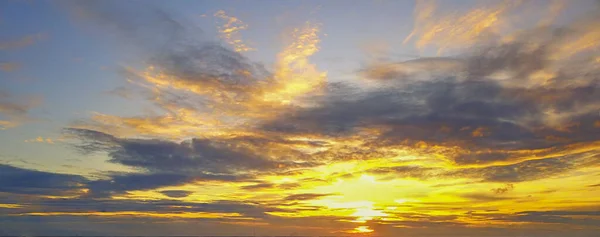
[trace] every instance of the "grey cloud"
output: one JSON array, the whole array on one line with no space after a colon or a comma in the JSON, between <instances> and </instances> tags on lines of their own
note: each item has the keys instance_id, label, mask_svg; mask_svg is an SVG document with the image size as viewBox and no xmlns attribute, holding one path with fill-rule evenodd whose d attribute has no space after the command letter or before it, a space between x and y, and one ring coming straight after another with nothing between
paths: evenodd
<instances>
[{"instance_id":1,"label":"grey cloud","mask_svg":"<svg viewBox=\"0 0 600 237\"><path fill-rule=\"evenodd\" d=\"M196 177L191 177L186 175L174 174L122 174L120 175L114 175L109 178L111 179L103 180L96 180L88 182L87 186L89 187L90 191L89 196L96 197L101 197L108 196L134 190L146 190L158 188L166 186L173 186L180 185L194 181Z\"/></svg>"},{"instance_id":2,"label":"grey cloud","mask_svg":"<svg viewBox=\"0 0 600 237\"><path fill-rule=\"evenodd\" d=\"M503 187L490 189L490 190L496 194L503 194L514 189L514 185L512 184L507 184Z\"/></svg>"},{"instance_id":3,"label":"grey cloud","mask_svg":"<svg viewBox=\"0 0 600 237\"><path fill-rule=\"evenodd\" d=\"M258 184L242 186L241 188L245 190L258 190L263 189L276 187L276 185L271 183L258 183Z\"/></svg>"},{"instance_id":4,"label":"grey cloud","mask_svg":"<svg viewBox=\"0 0 600 237\"><path fill-rule=\"evenodd\" d=\"M287 201L300 201L313 200L321 198L322 197L329 196L332 194L327 194L309 193L305 193L303 194L296 194L288 196L284 199Z\"/></svg>"},{"instance_id":5,"label":"grey cloud","mask_svg":"<svg viewBox=\"0 0 600 237\"><path fill-rule=\"evenodd\" d=\"M62 174L31 170L15 167L8 165L0 164L0 192L20 194L49 195L67 195L80 194L82 189L85 185L86 179L80 176L76 175Z\"/></svg>"},{"instance_id":6,"label":"grey cloud","mask_svg":"<svg viewBox=\"0 0 600 237\"><path fill-rule=\"evenodd\" d=\"M77 136L83 141L77 147L85 152L108 152L112 162L143 169L154 173L167 172L204 172L205 174L228 175L238 172L256 170L269 170L277 168L279 164L295 166L293 164L279 161L273 161L241 146L233 147L228 146L229 141L193 139L179 143L161 140L139 139L119 139L107 134L95 131L70 128L66 132Z\"/></svg>"},{"instance_id":7,"label":"grey cloud","mask_svg":"<svg viewBox=\"0 0 600 237\"><path fill-rule=\"evenodd\" d=\"M452 73L456 73L464 68L464 63L462 59L441 57L426 57L398 62L388 62L390 61L377 62L372 65L368 66L360 71L363 76L369 79L384 80L398 80L409 81L418 80L419 77L435 75L439 75Z\"/></svg>"},{"instance_id":8,"label":"grey cloud","mask_svg":"<svg viewBox=\"0 0 600 237\"><path fill-rule=\"evenodd\" d=\"M210 98L210 96L188 98L175 96L184 103L194 103L198 106L197 100L205 100L215 104L221 101L241 101L248 98L247 89L254 87L261 79L268 78L270 74L262 65L252 62L242 55L227 48L216 42L212 42L204 37L201 30L194 26L189 20L178 18L165 10L147 3L137 2L105 1L67 1L65 5L78 19L82 19L102 29L117 33L122 39L134 46L147 61L148 65L152 65L173 80L202 87L207 93L214 93L226 91L229 93L218 93L222 98ZM173 94L166 93L167 99L172 99ZM227 103L231 105L236 103Z\"/></svg>"},{"instance_id":9,"label":"grey cloud","mask_svg":"<svg viewBox=\"0 0 600 237\"><path fill-rule=\"evenodd\" d=\"M379 168L368 170L369 174L370 173L381 175L391 175L391 178L401 177L404 178L413 178L425 180L431 178L435 177L439 175L445 171L440 169L423 167L417 166L397 166L395 167L383 168Z\"/></svg>"},{"instance_id":10,"label":"grey cloud","mask_svg":"<svg viewBox=\"0 0 600 237\"><path fill-rule=\"evenodd\" d=\"M77 139L73 145L84 154L99 152L105 152L111 157L109 161L145 171L140 174L113 174L109 180L91 181L89 185L94 192L93 195L106 195L123 192L130 190L141 190L209 180L216 181L251 181L253 176L266 173L279 173L298 168L313 166L319 164L310 161L299 163L295 161L302 153L286 148L281 148L286 150L273 150L282 154L276 157L270 157L268 143L276 143L280 141L260 138L246 137L207 140L203 139L191 139L180 143L154 139L133 139L117 138L111 135L96 131L84 129L67 128L64 133ZM268 184L246 187L246 189L265 188ZM257 153L259 151L267 153Z\"/></svg>"},{"instance_id":11,"label":"grey cloud","mask_svg":"<svg viewBox=\"0 0 600 237\"><path fill-rule=\"evenodd\" d=\"M564 68L557 74L557 78L547 86L528 81L518 81L546 67L547 47L531 51L527 43L517 41L516 43L492 45L463 56L464 67L461 73L442 73L424 80L410 80L400 77L393 83L382 84L382 88L359 91L342 87L317 100L318 106L299 110L263 124L261 128L268 131L295 134L315 134L340 137L358 134L362 129L375 128L382 129L383 133L369 145L376 147L422 141L440 145L464 147L472 152L453 154L452 160L460 164L486 163L496 161L517 159L519 155L508 151L528 150L548 148L561 149L569 144L596 141L600 138L596 124L600 101L599 72L595 69L581 69L576 75ZM501 70L507 70L515 75L503 81L490 77ZM570 124L568 129L560 128ZM578 80L572 83L568 79Z\"/></svg>"},{"instance_id":12,"label":"grey cloud","mask_svg":"<svg viewBox=\"0 0 600 237\"><path fill-rule=\"evenodd\" d=\"M485 182L501 183L520 182L535 180L556 176L568 171L582 167L592 166L598 164L597 155L595 151L566 155L558 157L524 161L513 164L505 165L494 165L478 168L462 168L454 169L432 168L413 166L400 166L384 168L379 168L367 170L367 172L377 174L389 178L411 178L423 180L442 178L470 178ZM502 194L514 189L514 184L507 184L501 188L491 189L497 194Z\"/></svg>"},{"instance_id":13,"label":"grey cloud","mask_svg":"<svg viewBox=\"0 0 600 237\"><path fill-rule=\"evenodd\" d=\"M171 200L150 201L130 200L119 200L103 199L80 197L82 198L73 198L49 199L43 198L30 200L26 199L19 200L14 203L24 206L21 208L15 209L13 214L24 214L41 211L48 212L80 213L91 212L127 212L131 211L142 212L175 213L188 212L234 213L235 212L247 217L267 218L268 214L265 212L282 211L287 211L276 208L255 204L233 201L195 202L190 202Z\"/></svg>"},{"instance_id":14,"label":"grey cloud","mask_svg":"<svg viewBox=\"0 0 600 237\"><path fill-rule=\"evenodd\" d=\"M181 198L186 197L194 193L192 191L180 190L164 190L166 191L161 191L161 193L169 197L176 198Z\"/></svg>"},{"instance_id":15,"label":"grey cloud","mask_svg":"<svg viewBox=\"0 0 600 237\"><path fill-rule=\"evenodd\" d=\"M597 226L600 222L597 218L600 212L596 211L553 210L551 211L527 211L510 214L478 214L481 216L486 216L494 220L499 220L513 222L547 223L580 225L587 226Z\"/></svg>"},{"instance_id":16,"label":"grey cloud","mask_svg":"<svg viewBox=\"0 0 600 237\"><path fill-rule=\"evenodd\" d=\"M472 193L468 194L464 194L460 196L477 202L487 202L500 201L505 200L516 199L518 198L508 197L503 197L495 195L490 195L479 193Z\"/></svg>"},{"instance_id":17,"label":"grey cloud","mask_svg":"<svg viewBox=\"0 0 600 237\"><path fill-rule=\"evenodd\" d=\"M590 165L594 165L598 163L597 159L598 155L594 152L589 152L583 153L562 156L562 157L523 161L519 163L508 165L500 165L481 168L466 168L444 174L445 176L454 177L461 177L480 178L484 181L491 182L520 182L540 179L555 176L578 167L584 167Z\"/></svg>"}]
</instances>

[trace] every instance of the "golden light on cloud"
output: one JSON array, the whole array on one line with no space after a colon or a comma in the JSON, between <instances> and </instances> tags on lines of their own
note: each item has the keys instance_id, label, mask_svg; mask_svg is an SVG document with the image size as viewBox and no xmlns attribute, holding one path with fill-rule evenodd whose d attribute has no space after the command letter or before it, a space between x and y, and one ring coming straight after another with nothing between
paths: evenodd
<instances>
[{"instance_id":1,"label":"golden light on cloud","mask_svg":"<svg viewBox=\"0 0 600 237\"><path fill-rule=\"evenodd\" d=\"M276 70L274 76L273 85L269 85L265 90L263 99L268 102L278 102L284 104L290 104L296 97L305 95L316 90L324 84L327 74L318 70L316 65L310 63L308 58L319 51L319 25L308 23L303 27L294 29L291 35L292 42L281 52L277 56Z\"/></svg>"},{"instance_id":2,"label":"golden light on cloud","mask_svg":"<svg viewBox=\"0 0 600 237\"><path fill-rule=\"evenodd\" d=\"M353 231L349 231L352 233L369 233L374 231L367 226L358 226L360 227L356 227Z\"/></svg>"},{"instance_id":3,"label":"golden light on cloud","mask_svg":"<svg viewBox=\"0 0 600 237\"><path fill-rule=\"evenodd\" d=\"M228 43L233 46L235 51L240 52L251 51L255 50L242 41L240 34L240 31L248 29L248 25L236 17L227 15L224 10L219 10L213 15L216 17L224 21L223 25L218 27L220 33L222 38Z\"/></svg>"},{"instance_id":4,"label":"golden light on cloud","mask_svg":"<svg viewBox=\"0 0 600 237\"><path fill-rule=\"evenodd\" d=\"M486 38L498 33L505 24L502 20L502 15L506 13L509 9L514 7L518 3L513 1L503 1L496 6L476 8L464 14L453 14L441 15L435 1L427 0L419 0L415 12L415 24L414 29L404 41L405 44L416 37L416 47L422 49L429 45L436 46L439 54L448 49L467 47Z\"/></svg>"}]
</instances>

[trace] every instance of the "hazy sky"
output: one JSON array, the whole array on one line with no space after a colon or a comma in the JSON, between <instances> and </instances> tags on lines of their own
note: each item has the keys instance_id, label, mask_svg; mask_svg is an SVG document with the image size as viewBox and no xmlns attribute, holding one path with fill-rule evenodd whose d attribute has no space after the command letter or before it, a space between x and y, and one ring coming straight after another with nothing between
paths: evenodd
<instances>
[{"instance_id":1,"label":"hazy sky","mask_svg":"<svg viewBox=\"0 0 600 237\"><path fill-rule=\"evenodd\" d=\"M0 1L0 235L255 235L436 236L596 236L600 231L600 2L591 0L485 1L15 1Z\"/></svg>"}]
</instances>

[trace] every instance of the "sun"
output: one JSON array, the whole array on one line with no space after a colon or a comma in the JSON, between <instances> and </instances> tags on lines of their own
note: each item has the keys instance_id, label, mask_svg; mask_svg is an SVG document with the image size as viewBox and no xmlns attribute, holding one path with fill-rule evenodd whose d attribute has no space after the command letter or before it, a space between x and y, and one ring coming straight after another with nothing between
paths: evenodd
<instances>
[{"instance_id":1,"label":"sun","mask_svg":"<svg viewBox=\"0 0 600 237\"><path fill-rule=\"evenodd\" d=\"M355 233L370 233L374 231L374 230L371 229L367 226L360 226L356 227L353 231L350 232Z\"/></svg>"}]
</instances>

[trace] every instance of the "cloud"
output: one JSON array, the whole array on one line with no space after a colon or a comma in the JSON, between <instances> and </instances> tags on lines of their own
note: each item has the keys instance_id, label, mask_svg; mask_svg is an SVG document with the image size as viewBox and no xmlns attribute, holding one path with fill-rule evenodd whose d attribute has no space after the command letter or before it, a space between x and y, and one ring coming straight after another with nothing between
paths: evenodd
<instances>
[{"instance_id":1,"label":"cloud","mask_svg":"<svg viewBox=\"0 0 600 237\"><path fill-rule=\"evenodd\" d=\"M39 97L18 98L9 94L6 92L0 91L0 130L14 127L18 126L23 123L28 122L36 120L29 115L29 111L34 108L39 106L42 102L42 99Z\"/></svg>"},{"instance_id":2,"label":"cloud","mask_svg":"<svg viewBox=\"0 0 600 237\"><path fill-rule=\"evenodd\" d=\"M496 194L503 194L514 189L514 185L512 184L507 184L503 187L499 188L494 188L490 190Z\"/></svg>"},{"instance_id":3,"label":"cloud","mask_svg":"<svg viewBox=\"0 0 600 237\"><path fill-rule=\"evenodd\" d=\"M56 140L57 141L61 141L64 139L60 138L56 139L48 138L44 138L40 136L36 137L38 138L32 139L28 139L23 142L30 143L43 143L54 144Z\"/></svg>"},{"instance_id":4,"label":"cloud","mask_svg":"<svg viewBox=\"0 0 600 237\"><path fill-rule=\"evenodd\" d=\"M0 63L0 70L6 72L12 72L18 70L21 66L20 64L12 62L6 62L4 63Z\"/></svg>"},{"instance_id":5,"label":"cloud","mask_svg":"<svg viewBox=\"0 0 600 237\"><path fill-rule=\"evenodd\" d=\"M0 50L10 50L22 48L29 46L33 44L46 38L46 35L42 33L37 33L39 34L35 34L24 36L19 39L0 41Z\"/></svg>"},{"instance_id":6,"label":"cloud","mask_svg":"<svg viewBox=\"0 0 600 237\"><path fill-rule=\"evenodd\" d=\"M562 27L525 30L513 36L510 41L482 41L480 45L450 57L422 58L398 62L390 61L381 61L360 70L366 78L377 79L369 89L359 85L331 88L325 96L313 98L314 106L306 107L262 123L263 130L297 136L302 135L334 137L338 138L355 136L362 140L368 140L373 147L425 144L429 146L445 147L452 152L442 154L458 164L477 164L526 159L533 154L544 156L552 152L550 148L561 150L573 144L594 142L599 138L594 125L600 111L598 69L585 54L576 60L567 55L558 58L551 52L565 44L565 39L583 35L567 30L580 27L575 24ZM366 136L360 136L366 131L372 132Z\"/></svg>"},{"instance_id":7,"label":"cloud","mask_svg":"<svg viewBox=\"0 0 600 237\"><path fill-rule=\"evenodd\" d=\"M81 139L81 143L74 145L84 153L107 152L111 158L111 162L117 163L132 167L139 168L156 173L164 172L171 173L185 173L221 175L248 174L253 171L273 171L283 167L302 167L302 163L296 163L292 160L278 159L280 160L271 159L268 154L258 154L253 145L259 145L270 141L260 139L244 140L244 138L214 140L200 139L192 139L179 143L154 139L124 139L96 131L71 128L67 128L66 133ZM255 141L259 144L251 144Z\"/></svg>"},{"instance_id":8,"label":"cloud","mask_svg":"<svg viewBox=\"0 0 600 237\"><path fill-rule=\"evenodd\" d=\"M524 161L519 163L508 165L492 166L481 168L468 168L450 172L446 175L457 177L462 177L481 178L485 181L492 182L520 182L541 179L556 176L567 171L596 164L598 155L595 151L587 154L576 154L555 158L550 158Z\"/></svg>"},{"instance_id":9,"label":"cloud","mask_svg":"<svg viewBox=\"0 0 600 237\"><path fill-rule=\"evenodd\" d=\"M473 201L474 202L490 202L507 200L511 199L515 199L517 198L506 197L496 196L484 194L476 193L470 193L472 194L467 194L461 195L461 197L469 199Z\"/></svg>"},{"instance_id":10,"label":"cloud","mask_svg":"<svg viewBox=\"0 0 600 237\"><path fill-rule=\"evenodd\" d=\"M192 176L173 174L162 174L120 174L112 175L110 179L94 180L87 183L89 190L88 195L92 197L109 197L114 195L123 194L128 191L139 190L150 190L162 187L175 186L181 185L192 182L196 179Z\"/></svg>"},{"instance_id":11,"label":"cloud","mask_svg":"<svg viewBox=\"0 0 600 237\"><path fill-rule=\"evenodd\" d=\"M224 10L219 10L213 15L216 17L224 21L224 23L218 28L222 38L228 43L233 46L236 52L242 52L256 50L244 44L239 33L239 32L248 28L248 25L236 17L227 15Z\"/></svg>"},{"instance_id":12,"label":"cloud","mask_svg":"<svg viewBox=\"0 0 600 237\"><path fill-rule=\"evenodd\" d=\"M268 217L267 212L280 211L284 210L247 203L234 201L192 202L173 200L150 200L146 201L142 200L92 199L85 197L79 198L31 198L23 200L14 200L22 207L12 211L12 215L17 214L27 216L32 216L43 215L43 213L57 213L53 216L78 216L85 213L89 216L129 216L133 213L137 213L141 218L144 212L159 213L159 215L149 215L146 217L169 218L173 218L172 214L191 213L198 213L198 216L190 215L186 216L182 215L178 217L183 219L190 218L221 219L226 222L229 218L234 219L241 216L246 217L264 218ZM206 215L206 213L214 213L217 215Z\"/></svg>"},{"instance_id":13,"label":"cloud","mask_svg":"<svg viewBox=\"0 0 600 237\"><path fill-rule=\"evenodd\" d=\"M541 223L566 224L585 226L596 226L600 223L596 217L600 214L598 211L589 211L554 210L550 211L527 211L515 213L515 215L506 215L495 218L496 219L510 221Z\"/></svg>"},{"instance_id":14,"label":"cloud","mask_svg":"<svg viewBox=\"0 0 600 237\"><path fill-rule=\"evenodd\" d=\"M132 90L126 87L118 87L106 92L107 94L121 97L126 99L130 99L133 95L132 94Z\"/></svg>"},{"instance_id":15,"label":"cloud","mask_svg":"<svg viewBox=\"0 0 600 237\"><path fill-rule=\"evenodd\" d=\"M287 201L303 201L319 199L319 198L331 195L332 194L324 194L308 193L305 193L301 194L296 194L288 196L284 199Z\"/></svg>"},{"instance_id":16,"label":"cloud","mask_svg":"<svg viewBox=\"0 0 600 237\"><path fill-rule=\"evenodd\" d=\"M258 184L242 186L241 188L247 190L258 190L263 189L276 187L276 185L271 183L260 183Z\"/></svg>"},{"instance_id":17,"label":"cloud","mask_svg":"<svg viewBox=\"0 0 600 237\"><path fill-rule=\"evenodd\" d=\"M183 198L188 196L194 193L192 191L180 190L164 190L166 191L161 191L161 193L169 197L176 198Z\"/></svg>"},{"instance_id":18,"label":"cloud","mask_svg":"<svg viewBox=\"0 0 600 237\"><path fill-rule=\"evenodd\" d=\"M22 194L49 195L58 196L82 194L86 179L77 175L62 174L24 169L8 165L0 164L0 192L5 192L9 193Z\"/></svg>"}]
</instances>

